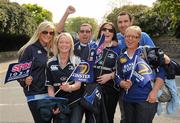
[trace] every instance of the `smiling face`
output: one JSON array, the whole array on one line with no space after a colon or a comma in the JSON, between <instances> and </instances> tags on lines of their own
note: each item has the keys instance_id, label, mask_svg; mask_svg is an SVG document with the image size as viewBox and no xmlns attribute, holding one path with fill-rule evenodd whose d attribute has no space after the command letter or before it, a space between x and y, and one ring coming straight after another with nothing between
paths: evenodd
<instances>
[{"instance_id":1,"label":"smiling face","mask_svg":"<svg viewBox=\"0 0 180 123\"><path fill-rule=\"evenodd\" d=\"M127 14L123 15L119 15L117 19L117 22L118 28L120 32L120 33L124 35L125 31L128 27L132 25L132 21L129 16L130 15Z\"/></svg>"},{"instance_id":2,"label":"smiling face","mask_svg":"<svg viewBox=\"0 0 180 123\"><path fill-rule=\"evenodd\" d=\"M58 46L59 53L69 53L71 49L72 45L71 43L71 39L65 35L62 35L59 39L57 44Z\"/></svg>"},{"instance_id":3,"label":"smiling face","mask_svg":"<svg viewBox=\"0 0 180 123\"><path fill-rule=\"evenodd\" d=\"M49 27L47 29L40 32L39 36L39 40L42 45L45 46L52 41L54 36L54 32L53 28Z\"/></svg>"},{"instance_id":4,"label":"smiling face","mask_svg":"<svg viewBox=\"0 0 180 123\"><path fill-rule=\"evenodd\" d=\"M81 43L85 44L89 43L92 37L92 30L90 26L86 25L82 25L80 28L78 35L79 33L79 39Z\"/></svg>"},{"instance_id":5,"label":"smiling face","mask_svg":"<svg viewBox=\"0 0 180 123\"><path fill-rule=\"evenodd\" d=\"M126 29L125 34L125 42L128 48L128 49L132 49L133 50L137 49L137 48L139 45L139 43L141 35L141 29L137 26L130 26L130 27Z\"/></svg>"},{"instance_id":6,"label":"smiling face","mask_svg":"<svg viewBox=\"0 0 180 123\"><path fill-rule=\"evenodd\" d=\"M102 28L101 32L101 36L103 33L105 37L105 41L106 43L110 43L112 40L114 35L114 31L112 27L113 26L109 24L105 24Z\"/></svg>"}]
</instances>

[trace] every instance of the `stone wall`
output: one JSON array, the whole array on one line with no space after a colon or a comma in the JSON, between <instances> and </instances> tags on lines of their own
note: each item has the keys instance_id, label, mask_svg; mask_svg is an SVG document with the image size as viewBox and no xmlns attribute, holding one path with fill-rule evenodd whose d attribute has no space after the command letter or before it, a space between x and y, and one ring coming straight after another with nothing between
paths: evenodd
<instances>
[{"instance_id":1,"label":"stone wall","mask_svg":"<svg viewBox=\"0 0 180 123\"><path fill-rule=\"evenodd\" d=\"M154 39L156 46L161 48L166 54L172 58L179 59L180 59L180 37L179 39L171 37L160 37L162 38Z\"/></svg>"}]
</instances>

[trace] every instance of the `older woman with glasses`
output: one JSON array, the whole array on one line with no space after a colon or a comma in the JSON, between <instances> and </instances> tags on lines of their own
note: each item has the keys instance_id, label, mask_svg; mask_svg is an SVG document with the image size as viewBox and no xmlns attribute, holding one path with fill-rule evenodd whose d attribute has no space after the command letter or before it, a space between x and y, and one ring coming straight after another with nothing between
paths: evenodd
<instances>
[{"instance_id":1,"label":"older woman with glasses","mask_svg":"<svg viewBox=\"0 0 180 123\"><path fill-rule=\"evenodd\" d=\"M126 29L125 34L125 42L127 46L126 50L122 55L118 57L117 62L117 76L118 74L120 78L119 81L119 86L124 89L123 102L124 112L125 110L126 123L152 123L154 117L157 110L157 94L158 90L162 87L164 80L164 70L160 67L155 70L157 72L152 72L154 71L146 61L144 57L143 56L143 48L139 46L139 42L141 38L141 31L140 27L136 26L131 26Z\"/></svg>"},{"instance_id":2,"label":"older woman with glasses","mask_svg":"<svg viewBox=\"0 0 180 123\"><path fill-rule=\"evenodd\" d=\"M46 21L41 23L40 23L37 29L34 33L30 40L19 50L19 62L21 62L31 60L33 61L31 76L19 80L19 82L23 88L25 96L26 96L28 104L29 107L33 117L35 123L43 123L43 119L42 121L38 108L37 110L37 101L33 101L36 100L41 99L47 96L47 87L45 87L46 77L45 73L46 65L48 58L49 55L51 51L53 40L54 40L55 28L54 24L51 22Z\"/></svg>"}]
</instances>

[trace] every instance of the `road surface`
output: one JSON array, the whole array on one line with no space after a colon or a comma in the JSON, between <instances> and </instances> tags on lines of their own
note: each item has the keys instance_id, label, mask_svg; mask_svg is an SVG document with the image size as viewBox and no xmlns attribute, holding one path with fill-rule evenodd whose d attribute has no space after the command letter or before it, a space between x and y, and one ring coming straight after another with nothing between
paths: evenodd
<instances>
[{"instance_id":1,"label":"road surface","mask_svg":"<svg viewBox=\"0 0 180 123\"><path fill-rule=\"evenodd\" d=\"M8 83L5 85L3 84L4 78L7 68L8 64L12 62L16 62L16 60L15 60L13 61L12 61L4 63L0 63L0 123L33 123L32 117L26 103L25 97L22 89L16 81L9 83ZM154 123L180 123L180 109L177 109L177 112L171 116L166 114L165 112L160 116L155 116ZM117 107L114 123L119 123L120 119L120 116L119 107ZM176 79L177 85L180 94L180 77L177 77ZM84 119L83 122L84 123Z\"/></svg>"}]
</instances>

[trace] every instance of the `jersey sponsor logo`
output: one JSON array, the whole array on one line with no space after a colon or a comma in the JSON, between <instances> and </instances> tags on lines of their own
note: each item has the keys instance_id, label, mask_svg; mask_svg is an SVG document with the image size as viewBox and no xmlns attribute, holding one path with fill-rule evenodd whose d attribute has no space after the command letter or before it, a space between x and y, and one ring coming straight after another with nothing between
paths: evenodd
<instances>
[{"instance_id":1,"label":"jersey sponsor logo","mask_svg":"<svg viewBox=\"0 0 180 123\"><path fill-rule=\"evenodd\" d=\"M67 79L67 77L63 76L60 78L60 81L66 81Z\"/></svg>"},{"instance_id":2,"label":"jersey sponsor logo","mask_svg":"<svg viewBox=\"0 0 180 123\"><path fill-rule=\"evenodd\" d=\"M71 65L71 67L70 65L68 69L70 70L74 70L74 66Z\"/></svg>"},{"instance_id":3,"label":"jersey sponsor logo","mask_svg":"<svg viewBox=\"0 0 180 123\"><path fill-rule=\"evenodd\" d=\"M119 62L120 60L120 64L121 62L122 64L127 62L127 59L125 58L120 58Z\"/></svg>"},{"instance_id":4,"label":"jersey sponsor logo","mask_svg":"<svg viewBox=\"0 0 180 123\"><path fill-rule=\"evenodd\" d=\"M51 71L57 71L58 69L57 65L51 65L50 67Z\"/></svg>"},{"instance_id":5,"label":"jersey sponsor logo","mask_svg":"<svg viewBox=\"0 0 180 123\"><path fill-rule=\"evenodd\" d=\"M38 54L42 54L42 51L40 50L37 51Z\"/></svg>"},{"instance_id":6,"label":"jersey sponsor logo","mask_svg":"<svg viewBox=\"0 0 180 123\"><path fill-rule=\"evenodd\" d=\"M114 54L110 53L110 55L109 53L107 57L112 59L115 58Z\"/></svg>"}]
</instances>

